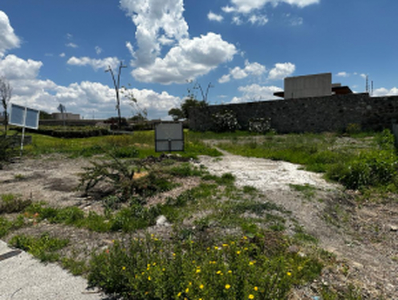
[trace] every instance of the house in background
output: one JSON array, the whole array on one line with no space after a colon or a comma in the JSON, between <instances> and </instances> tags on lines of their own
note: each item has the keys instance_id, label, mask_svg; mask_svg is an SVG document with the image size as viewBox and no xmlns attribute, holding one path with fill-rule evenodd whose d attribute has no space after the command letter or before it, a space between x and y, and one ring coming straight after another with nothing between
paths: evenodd
<instances>
[{"instance_id":1,"label":"house in background","mask_svg":"<svg viewBox=\"0 0 398 300\"><path fill-rule=\"evenodd\" d=\"M351 89L347 86L343 86L339 83L332 83L332 73L320 73L322 74L306 75L304 76L288 77L284 79L284 91L274 93L275 96L281 97L285 99L292 99L312 97L319 97L331 95L344 95L353 93Z\"/></svg>"}]
</instances>

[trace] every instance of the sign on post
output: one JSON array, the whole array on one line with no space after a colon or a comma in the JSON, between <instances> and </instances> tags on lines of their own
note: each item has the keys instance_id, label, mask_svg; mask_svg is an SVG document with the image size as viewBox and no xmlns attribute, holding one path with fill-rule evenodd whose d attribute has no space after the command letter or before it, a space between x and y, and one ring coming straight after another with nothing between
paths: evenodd
<instances>
[{"instance_id":1,"label":"sign on post","mask_svg":"<svg viewBox=\"0 0 398 300\"><path fill-rule=\"evenodd\" d=\"M9 124L17 126L22 127L22 132L21 145L20 156L22 156L23 144L25 133L25 128L38 129L39 125L39 119L40 111L38 110L29 108L11 103L10 112Z\"/></svg>"},{"instance_id":2,"label":"sign on post","mask_svg":"<svg viewBox=\"0 0 398 300\"><path fill-rule=\"evenodd\" d=\"M183 126L181 122L170 122L166 123L160 123L155 126L155 151L160 152L169 151L167 152L176 151L184 151L184 139Z\"/></svg>"}]
</instances>

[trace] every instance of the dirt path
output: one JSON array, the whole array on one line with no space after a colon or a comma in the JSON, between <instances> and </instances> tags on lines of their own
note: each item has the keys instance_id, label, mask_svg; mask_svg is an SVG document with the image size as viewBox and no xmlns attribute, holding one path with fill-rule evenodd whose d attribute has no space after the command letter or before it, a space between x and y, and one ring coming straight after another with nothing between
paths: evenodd
<instances>
[{"instance_id":1,"label":"dirt path","mask_svg":"<svg viewBox=\"0 0 398 300\"><path fill-rule=\"evenodd\" d=\"M236 184L240 186L252 186L263 192L269 200L285 207L306 231L317 238L321 247L335 254L340 262L341 268L345 268L345 276L337 275L327 271L323 275L325 282L337 280L341 284L353 283L362 287L364 296L369 299L377 299L380 294L392 299L398 299L398 232L394 230L398 222L398 203L374 205L365 205L360 209L344 192L341 186L327 182L318 174L300 170L300 166L286 162L244 157L221 151L225 156L216 159L204 156L200 157L200 164L205 165L212 174L219 175L230 173L236 177ZM291 188L291 184L312 186L317 190L313 198L309 199Z\"/></svg>"}]
</instances>

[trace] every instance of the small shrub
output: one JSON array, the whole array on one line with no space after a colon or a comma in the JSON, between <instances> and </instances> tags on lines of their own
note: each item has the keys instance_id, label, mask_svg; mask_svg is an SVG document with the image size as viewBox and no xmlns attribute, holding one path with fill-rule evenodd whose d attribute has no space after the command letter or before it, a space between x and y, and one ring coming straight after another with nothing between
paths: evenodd
<instances>
[{"instance_id":1,"label":"small shrub","mask_svg":"<svg viewBox=\"0 0 398 300\"><path fill-rule=\"evenodd\" d=\"M394 148L394 143L395 139L394 136L389 129L385 129L380 133L376 134L375 139L376 142L380 148L380 149L385 150L393 150Z\"/></svg>"},{"instance_id":2,"label":"small shrub","mask_svg":"<svg viewBox=\"0 0 398 300\"><path fill-rule=\"evenodd\" d=\"M383 151L362 152L357 158L344 167L340 165L328 172L329 177L336 179L350 189L359 189L371 186L377 187L380 186L386 186L392 183L396 184L397 170L397 157L390 151L381 150Z\"/></svg>"},{"instance_id":3,"label":"small shrub","mask_svg":"<svg viewBox=\"0 0 398 300\"><path fill-rule=\"evenodd\" d=\"M270 131L271 129L271 118L252 118L250 119L249 120L249 131L255 133L259 133L264 134Z\"/></svg>"},{"instance_id":4,"label":"small shrub","mask_svg":"<svg viewBox=\"0 0 398 300\"><path fill-rule=\"evenodd\" d=\"M17 213L22 211L32 203L32 201L28 199L29 200L24 200L20 197L13 194L3 194L1 195L0 196L0 214L7 213Z\"/></svg>"},{"instance_id":5,"label":"small shrub","mask_svg":"<svg viewBox=\"0 0 398 300\"><path fill-rule=\"evenodd\" d=\"M351 134L357 134L361 132L361 125L357 123L351 123L347 125L346 129L346 133Z\"/></svg>"},{"instance_id":6,"label":"small shrub","mask_svg":"<svg viewBox=\"0 0 398 300\"><path fill-rule=\"evenodd\" d=\"M220 112L212 115L213 122L214 126L213 130L217 132L234 132L240 128L236 115L233 111L229 110L225 110L222 112Z\"/></svg>"},{"instance_id":7,"label":"small shrub","mask_svg":"<svg viewBox=\"0 0 398 300\"><path fill-rule=\"evenodd\" d=\"M16 153L16 149L14 146L14 140L15 142L14 136L12 136L0 135L0 171L3 167L3 164L9 162L12 157L16 156L17 152Z\"/></svg>"}]
</instances>

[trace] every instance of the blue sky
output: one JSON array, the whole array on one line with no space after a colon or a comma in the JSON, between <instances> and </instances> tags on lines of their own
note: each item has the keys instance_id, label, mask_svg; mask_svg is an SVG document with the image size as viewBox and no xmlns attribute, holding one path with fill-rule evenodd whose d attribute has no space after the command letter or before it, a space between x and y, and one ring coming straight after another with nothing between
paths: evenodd
<instances>
[{"instance_id":1,"label":"blue sky","mask_svg":"<svg viewBox=\"0 0 398 300\"><path fill-rule=\"evenodd\" d=\"M55 113L59 104L63 104L68 112L79 113L85 118L106 118L116 115L113 84L110 74L103 71L110 66L116 71L120 60L129 67L122 70L121 85L128 86L142 108L147 109L150 118L167 119L168 110L179 105L187 94L187 89L198 83L205 89L210 82L214 86L209 90L208 101L212 104L266 100L274 99L273 92L283 89L283 77L329 72L333 73L333 81L348 85L356 92L364 92L366 74L374 84L373 96L397 94L398 48L396 12L398 8L398 2L388 0L220 0L31 0L0 0L0 75L8 78L13 87L12 102ZM122 114L128 118L135 112L124 97L122 103Z\"/></svg>"}]
</instances>

